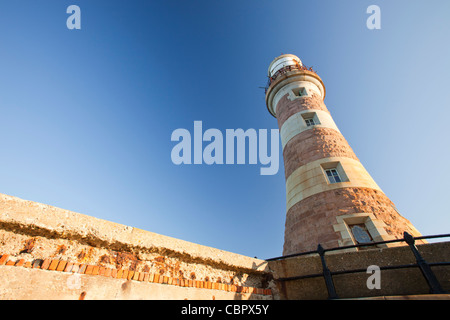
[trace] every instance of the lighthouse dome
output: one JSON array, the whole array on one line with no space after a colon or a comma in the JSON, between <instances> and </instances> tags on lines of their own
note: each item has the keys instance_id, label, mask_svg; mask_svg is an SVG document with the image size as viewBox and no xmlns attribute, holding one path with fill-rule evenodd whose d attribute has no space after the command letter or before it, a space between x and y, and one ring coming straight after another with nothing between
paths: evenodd
<instances>
[{"instance_id":1,"label":"lighthouse dome","mask_svg":"<svg viewBox=\"0 0 450 320\"><path fill-rule=\"evenodd\" d=\"M298 66L296 65L302 66L302 62L301 61L297 56L290 54L284 54L280 56L276 58L275 58L269 66L268 72L268 76L271 77L278 71L283 68L287 66L292 66L290 65Z\"/></svg>"}]
</instances>

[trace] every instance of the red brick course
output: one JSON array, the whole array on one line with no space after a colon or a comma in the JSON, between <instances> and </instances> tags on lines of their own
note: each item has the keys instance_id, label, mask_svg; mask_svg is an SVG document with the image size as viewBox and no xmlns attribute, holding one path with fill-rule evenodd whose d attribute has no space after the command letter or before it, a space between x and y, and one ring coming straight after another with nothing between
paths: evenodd
<instances>
[{"instance_id":1,"label":"red brick course","mask_svg":"<svg viewBox=\"0 0 450 320\"><path fill-rule=\"evenodd\" d=\"M146 272L139 272L132 270L112 269L94 265L79 265L75 263L54 259L45 259L43 262L40 258L33 261L26 261L23 259L10 260L9 254L4 254L0 256L0 265L31 268L39 268L50 271L61 272L76 272L93 276L100 276L144 282L159 283L169 285L174 285L184 287L193 287L218 290L229 291L240 293L249 293L265 295L272 295L271 289L267 289L232 285L219 283L214 283L210 281L205 281L182 279L165 276L157 274L150 274Z\"/></svg>"},{"instance_id":2,"label":"red brick course","mask_svg":"<svg viewBox=\"0 0 450 320\"><path fill-rule=\"evenodd\" d=\"M20 259L16 261L15 266L23 266L25 262L25 260L24 259Z\"/></svg>"},{"instance_id":3,"label":"red brick course","mask_svg":"<svg viewBox=\"0 0 450 320\"><path fill-rule=\"evenodd\" d=\"M56 270L57 266L58 266L59 260L57 260L53 259L53 261L52 259L48 268L48 270Z\"/></svg>"},{"instance_id":4,"label":"red brick course","mask_svg":"<svg viewBox=\"0 0 450 320\"><path fill-rule=\"evenodd\" d=\"M70 262L68 263L67 263L65 267L64 272L71 272L72 269L74 264Z\"/></svg>"},{"instance_id":5,"label":"red brick course","mask_svg":"<svg viewBox=\"0 0 450 320\"><path fill-rule=\"evenodd\" d=\"M73 263L72 269L69 271L73 273L77 273L79 271L80 265L76 263L74 265Z\"/></svg>"},{"instance_id":6,"label":"red brick course","mask_svg":"<svg viewBox=\"0 0 450 320\"><path fill-rule=\"evenodd\" d=\"M0 265L2 265L6 263L9 256L8 254L5 254L1 256L0 261Z\"/></svg>"},{"instance_id":7,"label":"red brick course","mask_svg":"<svg viewBox=\"0 0 450 320\"><path fill-rule=\"evenodd\" d=\"M49 268L51 261L50 259L45 259L41 265L41 269L47 270Z\"/></svg>"},{"instance_id":8,"label":"red brick course","mask_svg":"<svg viewBox=\"0 0 450 320\"><path fill-rule=\"evenodd\" d=\"M78 272L79 273L84 274L87 268L87 265L85 264L81 264L83 265L80 265Z\"/></svg>"},{"instance_id":9,"label":"red brick course","mask_svg":"<svg viewBox=\"0 0 450 320\"><path fill-rule=\"evenodd\" d=\"M62 260L60 261L59 262L57 266L56 271L64 271L65 267L67 263L67 262Z\"/></svg>"}]
</instances>

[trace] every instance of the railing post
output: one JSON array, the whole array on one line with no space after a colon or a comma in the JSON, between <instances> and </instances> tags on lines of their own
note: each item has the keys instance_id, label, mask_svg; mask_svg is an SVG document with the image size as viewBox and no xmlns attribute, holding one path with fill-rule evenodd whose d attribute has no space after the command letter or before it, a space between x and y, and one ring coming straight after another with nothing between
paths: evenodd
<instances>
[{"instance_id":1,"label":"railing post","mask_svg":"<svg viewBox=\"0 0 450 320\"><path fill-rule=\"evenodd\" d=\"M418 265L427 283L430 288L430 293L439 294L446 293L442 288L431 268L421 255L415 245L415 241L414 237L405 231L404 234L404 241L408 244L414 255L416 259Z\"/></svg>"},{"instance_id":2,"label":"railing post","mask_svg":"<svg viewBox=\"0 0 450 320\"><path fill-rule=\"evenodd\" d=\"M325 281L328 293L328 299L337 299L338 297L336 293L335 287L333 282L331 273L326 264L324 254L325 252L322 246L319 243L317 251L319 254L321 259L323 270L323 274Z\"/></svg>"}]
</instances>

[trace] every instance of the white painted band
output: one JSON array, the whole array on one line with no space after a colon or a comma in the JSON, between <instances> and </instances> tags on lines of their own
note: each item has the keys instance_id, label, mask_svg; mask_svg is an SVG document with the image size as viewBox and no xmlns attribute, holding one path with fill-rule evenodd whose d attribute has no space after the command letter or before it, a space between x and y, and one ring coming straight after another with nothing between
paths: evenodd
<instances>
[{"instance_id":1,"label":"white painted band","mask_svg":"<svg viewBox=\"0 0 450 320\"><path fill-rule=\"evenodd\" d=\"M283 124L280 130L281 141L283 150L288 142L294 137L299 134L309 129L318 128L328 128L333 129L340 133L340 132L332 117L328 112L321 110L305 110L292 115ZM309 118L312 117L317 124L308 126L305 121L305 118Z\"/></svg>"},{"instance_id":2,"label":"white painted band","mask_svg":"<svg viewBox=\"0 0 450 320\"><path fill-rule=\"evenodd\" d=\"M303 73L299 71L293 71L287 73L290 75L272 87L269 88L266 94L266 104L271 114L276 117L276 111L277 105L281 98L287 94L287 88L290 88L290 86L299 87L303 86L304 87L309 86L324 99L325 97L325 88L320 78L320 77L307 74Z\"/></svg>"},{"instance_id":3,"label":"white painted band","mask_svg":"<svg viewBox=\"0 0 450 320\"><path fill-rule=\"evenodd\" d=\"M292 82L287 84L278 91L275 95L273 101L273 105L274 113L276 113L277 106L280 100L288 93L288 99L292 101L302 97L295 97L292 91L298 88L304 88L306 93L305 97L312 97L314 93L319 96L323 96L319 88L315 82L311 82L311 79L315 79L311 77L310 81L298 81Z\"/></svg>"},{"instance_id":4,"label":"white painted band","mask_svg":"<svg viewBox=\"0 0 450 320\"><path fill-rule=\"evenodd\" d=\"M359 161L350 158L340 157L330 157L313 161L298 168L286 179L286 191L287 211L294 205L303 199L321 192L342 188L353 187L359 187L370 188L382 191L370 175ZM329 183L328 179L324 170L328 166L334 166L337 164L343 171L343 182L335 183Z\"/></svg>"}]
</instances>

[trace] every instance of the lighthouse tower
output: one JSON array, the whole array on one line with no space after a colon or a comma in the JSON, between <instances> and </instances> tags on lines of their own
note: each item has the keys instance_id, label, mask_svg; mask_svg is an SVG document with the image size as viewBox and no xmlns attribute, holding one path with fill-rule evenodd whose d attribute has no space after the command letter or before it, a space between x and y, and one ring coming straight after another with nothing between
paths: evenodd
<instances>
[{"instance_id":1,"label":"lighthouse tower","mask_svg":"<svg viewBox=\"0 0 450 320\"><path fill-rule=\"evenodd\" d=\"M314 71L305 67L299 58L290 54L284 54L274 59L268 68L269 85L266 92L266 102L268 110L278 121L283 151L286 185L286 211L285 238L283 255L315 250L319 244L327 248L402 238L405 231L416 237L421 235L409 221L400 215L395 206L380 188L363 166L338 128L324 102L326 92L324 83Z\"/></svg>"}]
</instances>

